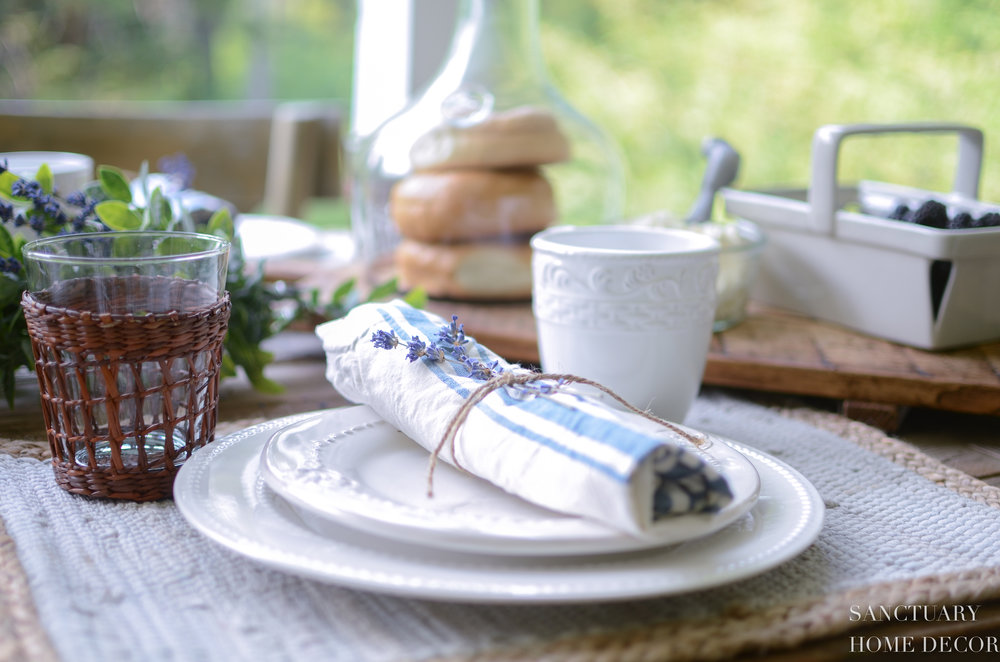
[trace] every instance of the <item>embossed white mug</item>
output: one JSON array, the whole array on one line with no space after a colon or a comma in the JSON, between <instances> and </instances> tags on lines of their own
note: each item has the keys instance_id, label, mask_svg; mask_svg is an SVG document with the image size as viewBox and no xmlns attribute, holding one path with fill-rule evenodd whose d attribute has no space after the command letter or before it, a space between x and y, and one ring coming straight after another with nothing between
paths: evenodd
<instances>
[{"instance_id":1,"label":"embossed white mug","mask_svg":"<svg viewBox=\"0 0 1000 662\"><path fill-rule=\"evenodd\" d=\"M719 245L712 237L681 229L609 225L601 226L555 226L532 237L533 311L536 320L541 366L545 372L574 374L600 383L640 409L647 409L664 419L682 422L699 390L711 339L716 299Z\"/></svg>"}]
</instances>

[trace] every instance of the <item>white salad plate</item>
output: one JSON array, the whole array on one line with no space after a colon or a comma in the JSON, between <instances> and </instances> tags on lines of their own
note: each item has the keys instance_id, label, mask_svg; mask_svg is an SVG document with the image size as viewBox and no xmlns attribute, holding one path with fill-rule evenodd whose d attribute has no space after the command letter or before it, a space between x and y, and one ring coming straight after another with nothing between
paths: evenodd
<instances>
[{"instance_id":1,"label":"white salad plate","mask_svg":"<svg viewBox=\"0 0 1000 662\"><path fill-rule=\"evenodd\" d=\"M405 543L343 526L290 504L267 486L260 472L261 451L276 430L315 416L306 414L269 421L226 437L197 451L180 470L174 486L175 503L188 522L205 536L241 556L277 570L323 582L364 590L423 599L487 603L554 603L622 600L667 595L718 586L759 574L797 556L816 540L823 523L823 502L814 487L793 468L768 455L742 445L734 445L756 467L761 483L759 498L742 518L712 535L674 545L616 554L561 556L522 556L470 554Z\"/></svg>"},{"instance_id":2,"label":"white salad plate","mask_svg":"<svg viewBox=\"0 0 1000 662\"><path fill-rule=\"evenodd\" d=\"M746 514L757 498L761 481L752 463L721 439L709 437L701 456L727 478L734 497L731 503L715 514L695 514L661 519L642 537L633 536L594 521L563 514L530 503L472 475L440 462L433 473L434 497L427 497L429 452L378 416L371 408L362 405L328 410L308 419L278 430L265 445L261 457L261 473L268 486L292 504L342 525L405 542L456 551L514 555L565 555L621 552L673 544L713 533Z\"/></svg>"}]
</instances>

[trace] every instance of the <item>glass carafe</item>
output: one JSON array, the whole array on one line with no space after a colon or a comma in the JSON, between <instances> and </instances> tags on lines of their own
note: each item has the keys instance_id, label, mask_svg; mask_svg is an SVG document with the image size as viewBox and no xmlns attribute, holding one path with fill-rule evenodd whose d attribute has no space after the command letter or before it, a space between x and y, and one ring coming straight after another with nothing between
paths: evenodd
<instances>
[{"instance_id":1,"label":"glass carafe","mask_svg":"<svg viewBox=\"0 0 1000 662\"><path fill-rule=\"evenodd\" d=\"M588 224L618 222L623 214L624 190L623 162L614 144L601 129L572 107L550 82L541 56L537 0L462 0L450 52L438 74L414 100L356 145L352 166L352 226L358 254L375 272L394 271L404 289L420 286L432 297L472 300L524 300L530 298L531 279L529 237L552 223Z\"/></svg>"}]
</instances>

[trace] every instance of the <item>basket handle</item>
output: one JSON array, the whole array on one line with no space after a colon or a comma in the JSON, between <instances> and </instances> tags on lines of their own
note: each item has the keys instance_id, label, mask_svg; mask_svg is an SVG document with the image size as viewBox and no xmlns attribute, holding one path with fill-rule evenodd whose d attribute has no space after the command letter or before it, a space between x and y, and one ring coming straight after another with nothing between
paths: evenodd
<instances>
[{"instance_id":1,"label":"basket handle","mask_svg":"<svg viewBox=\"0 0 1000 662\"><path fill-rule=\"evenodd\" d=\"M841 142L848 136L862 134L901 133L957 133L959 138L958 158L953 188L955 193L977 200L983 156L983 134L981 130L965 125L950 123L904 123L884 125L873 124L829 125L820 127L815 133L812 148L812 180L808 194L811 222L814 231L829 234L834 234L838 183L838 162Z\"/></svg>"}]
</instances>

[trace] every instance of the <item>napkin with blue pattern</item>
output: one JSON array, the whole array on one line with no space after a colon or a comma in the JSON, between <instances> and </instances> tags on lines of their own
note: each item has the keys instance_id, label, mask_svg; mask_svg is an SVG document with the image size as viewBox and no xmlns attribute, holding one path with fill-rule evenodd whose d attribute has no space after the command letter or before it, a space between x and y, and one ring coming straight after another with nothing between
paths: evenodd
<instances>
[{"instance_id":1,"label":"napkin with blue pattern","mask_svg":"<svg viewBox=\"0 0 1000 662\"><path fill-rule=\"evenodd\" d=\"M451 444L440 448L440 459L456 465L524 499L553 510L596 520L634 535L642 535L659 519L687 514L716 512L732 501L732 493L717 464L685 434L615 405L589 386L542 382L498 387L470 409ZM327 378L346 399L368 405L391 424L431 452L437 448L457 411L491 372L525 372L462 334L464 361L444 360L434 340L443 334L455 337L455 324L401 301L360 305L343 318L317 327L327 358ZM390 351L397 343L401 351Z\"/></svg>"}]
</instances>

